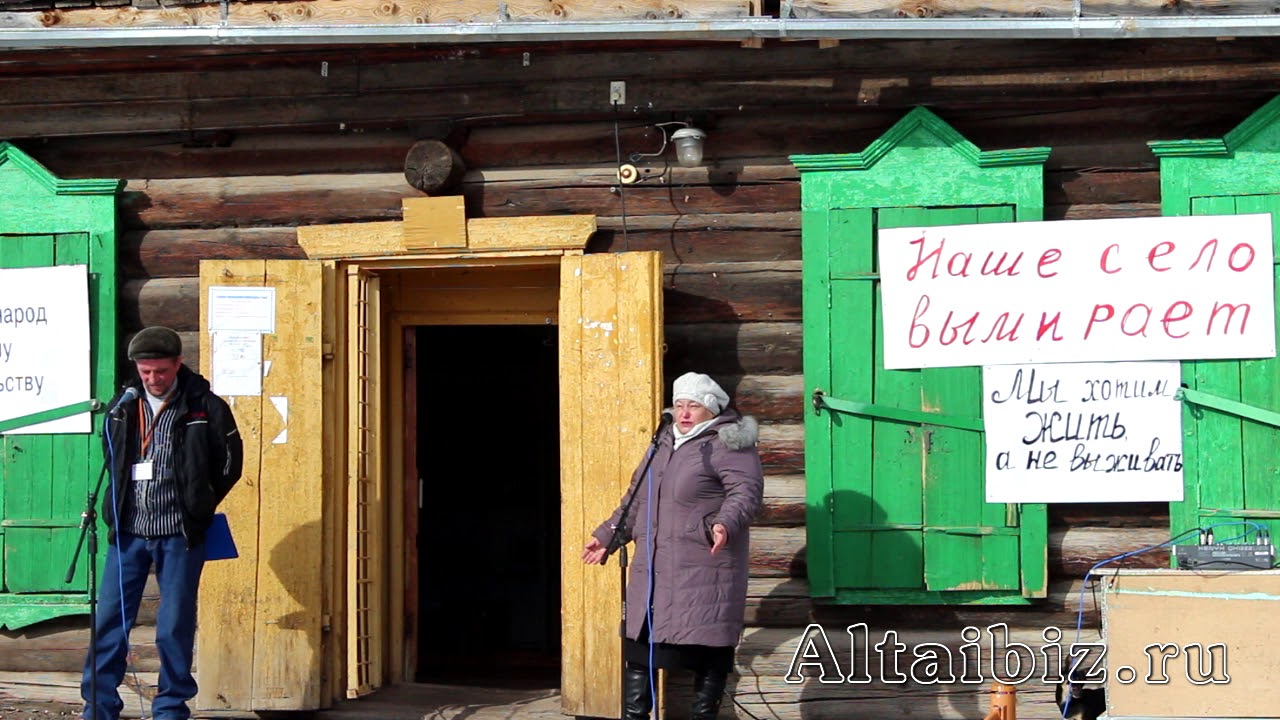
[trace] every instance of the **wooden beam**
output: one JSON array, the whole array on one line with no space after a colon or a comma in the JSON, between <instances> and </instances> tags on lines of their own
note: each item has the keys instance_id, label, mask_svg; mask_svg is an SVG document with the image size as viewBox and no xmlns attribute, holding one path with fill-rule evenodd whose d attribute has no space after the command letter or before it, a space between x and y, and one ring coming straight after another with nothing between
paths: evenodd
<instances>
[{"instance_id":1,"label":"wooden beam","mask_svg":"<svg viewBox=\"0 0 1280 720\"><path fill-rule=\"evenodd\" d=\"M467 221L467 247L474 252L501 250L583 250L596 229L596 218L592 215L570 215L566 216L533 216L514 218L473 218Z\"/></svg>"},{"instance_id":2,"label":"wooden beam","mask_svg":"<svg viewBox=\"0 0 1280 720\"><path fill-rule=\"evenodd\" d=\"M460 196L407 198L402 201L404 221L402 231L402 246L407 251L427 251L445 249L462 249L468 247L468 231L464 199Z\"/></svg>"},{"instance_id":3,"label":"wooden beam","mask_svg":"<svg viewBox=\"0 0 1280 720\"><path fill-rule=\"evenodd\" d=\"M400 254L404 252L403 223L394 221L385 222L332 224L299 227L297 231L298 244L309 259L321 259Z\"/></svg>"},{"instance_id":4,"label":"wooden beam","mask_svg":"<svg viewBox=\"0 0 1280 720\"><path fill-rule=\"evenodd\" d=\"M301 25L328 27L354 25L414 25L448 23L542 22L600 20L646 20L658 18L719 19L751 16L752 8L750 0L680 0L676 3L659 0L627 0L623 3L603 0L566 0L553 4L532 0L512 0L506 4L506 14L500 14L497 4L475 0L400 0L393 4L378 0L295 0L269 3L237 3L228 6L225 22L217 5L158 8L135 7L54 9L37 12L13 12L0 14L0 28L33 28L56 27L63 29L226 26L231 27L285 27Z\"/></svg>"}]
</instances>

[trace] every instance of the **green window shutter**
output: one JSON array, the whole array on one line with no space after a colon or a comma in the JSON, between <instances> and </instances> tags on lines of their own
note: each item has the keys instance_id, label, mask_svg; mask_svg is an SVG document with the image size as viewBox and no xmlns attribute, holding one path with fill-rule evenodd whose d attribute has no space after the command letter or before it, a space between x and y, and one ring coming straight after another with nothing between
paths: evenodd
<instances>
[{"instance_id":1,"label":"green window shutter","mask_svg":"<svg viewBox=\"0 0 1280 720\"><path fill-rule=\"evenodd\" d=\"M17 628L49 618L88 612L87 559L82 556L71 584L63 581L78 539L81 511L103 464L98 435L102 417L95 416L91 434L0 435L0 627ZM64 180L57 178L11 144L0 142L0 268L44 267L58 265L87 265L89 276L91 397L104 403L112 396L116 377L116 195L123 183L115 180Z\"/></svg>"},{"instance_id":2,"label":"green window shutter","mask_svg":"<svg viewBox=\"0 0 1280 720\"><path fill-rule=\"evenodd\" d=\"M984 442L981 433L981 370L975 367L908 370L885 370L875 233L878 229L1041 219L1044 149L983 153L926 109L916 109L861 154L793 157L802 174L804 277L804 368L807 390L828 399L805 415L808 557L810 589L815 597L850 603L1020 603L1046 591L1047 517L1044 505L1009 506L984 502Z\"/></svg>"},{"instance_id":3,"label":"green window shutter","mask_svg":"<svg viewBox=\"0 0 1280 720\"><path fill-rule=\"evenodd\" d=\"M1267 527L1273 534L1280 530L1280 455L1275 449L1280 443L1280 427L1224 410L1187 402L1184 407L1184 501L1170 504L1171 532L1175 534L1223 523L1247 521ZM1152 142L1151 147L1161 161L1162 213L1169 216L1271 213L1273 228L1273 253L1280 258L1280 97L1276 97L1221 139ZM1193 390L1248 406L1256 418L1280 411L1280 362L1276 358L1247 360L1184 361L1183 384ZM1223 539L1246 534L1248 527L1237 526L1215 529L1215 537ZM1274 271L1276 307L1280 309L1280 265Z\"/></svg>"}]
</instances>

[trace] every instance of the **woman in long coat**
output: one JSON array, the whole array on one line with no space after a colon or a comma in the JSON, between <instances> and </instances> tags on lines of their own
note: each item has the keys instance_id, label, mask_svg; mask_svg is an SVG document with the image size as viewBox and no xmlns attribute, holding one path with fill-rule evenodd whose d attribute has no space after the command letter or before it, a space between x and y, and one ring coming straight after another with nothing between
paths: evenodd
<instances>
[{"instance_id":1,"label":"woman in long coat","mask_svg":"<svg viewBox=\"0 0 1280 720\"><path fill-rule=\"evenodd\" d=\"M588 564L603 563L614 528L621 525L624 538L634 539L636 548L628 582L624 681L625 720L645 720L653 708L654 668L685 668L695 672L691 720L712 720L717 713L743 627L748 574L749 528L761 505L763 484L755 420L730 409L728 395L707 375L687 373L676 380L673 387L673 423L661 432L647 473L643 459L618 510L594 531L582 554ZM621 517L633 493L636 497L625 519Z\"/></svg>"}]
</instances>

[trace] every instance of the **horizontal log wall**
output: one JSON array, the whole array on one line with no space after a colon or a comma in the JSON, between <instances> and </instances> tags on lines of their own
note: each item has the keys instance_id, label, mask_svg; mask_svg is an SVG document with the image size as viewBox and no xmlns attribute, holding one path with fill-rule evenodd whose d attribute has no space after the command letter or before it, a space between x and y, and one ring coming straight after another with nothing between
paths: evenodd
<instances>
[{"instance_id":1,"label":"horizontal log wall","mask_svg":"<svg viewBox=\"0 0 1280 720\"><path fill-rule=\"evenodd\" d=\"M147 324L168 324L181 332L192 363L198 365L198 263L203 258L302 258L296 225L400 219L402 197L418 195L405 181L400 163L428 119L460 112L447 128L469 168L460 191L472 218L592 212L600 223L590 251L655 250L664 254L667 379L693 368L720 378L741 409L760 418L767 501L752 536L749 626L733 691L746 708L778 718L875 717L886 713L948 718L984 715L984 689L937 686L829 686L780 682L805 624L816 621L838 631L856 621L957 645L962 627L1008 623L1018 638L1036 638L1045 626L1073 629L1083 596L1086 633L1098 623L1092 592L1080 579L1096 561L1167 539L1167 507L1158 503L1061 505L1050 508L1050 597L1027 608L931 607L828 607L810 601L806 578L799 179L789 154L861 150L917 102L936 102L933 109L983 149L1052 146L1045 183L1046 219L1157 216L1160 179L1146 140L1220 136L1269 97L1274 52L1253 41L1107 44L873 42L823 51L801 47L768 48L762 53L716 48L628 51L604 49L591 57L537 53L525 76L500 49L424 59L404 50L352 53L351 68L334 67L328 80L315 75L320 55L306 49L254 64L213 53L167 63L164 72L143 73L118 51L91 79L78 78L85 57L43 57L57 77L23 75L20 61L0 62L0 131L64 177L127 178L123 199L121 320L126 337ZM621 116L616 145L613 119L599 108L606 79L627 79L641 95L663 85L662 104L690 112L712 110L707 168L671 168L667 176L620 188L614 175L616 153L656 151L661 139L640 126L649 115ZM1050 692L1030 689L1018 709L1022 717L1054 717ZM1125 560L1130 567L1167 564L1167 556L1153 553ZM676 89L687 68L697 68L699 81Z\"/></svg>"}]
</instances>

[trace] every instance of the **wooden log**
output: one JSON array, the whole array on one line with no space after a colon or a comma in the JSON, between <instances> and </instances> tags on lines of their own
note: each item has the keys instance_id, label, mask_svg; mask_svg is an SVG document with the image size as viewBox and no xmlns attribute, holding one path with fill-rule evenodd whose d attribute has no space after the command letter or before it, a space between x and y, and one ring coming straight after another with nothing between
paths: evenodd
<instances>
[{"instance_id":1,"label":"wooden log","mask_svg":"<svg viewBox=\"0 0 1280 720\"><path fill-rule=\"evenodd\" d=\"M1207 40L1172 41L1165 39L1098 46L1008 42L976 45L962 42L892 41L846 44L840 48L782 47L757 59L713 48L656 53L636 51L550 54L513 76L510 55L476 51L447 63L434 59L417 63L380 62L375 53L330 65L322 75L319 57L313 66L293 59L279 68L248 58L193 79L175 71L171 80L154 73L96 74L77 87L32 59L24 85L0 88L0 96L28 100L4 107L0 128L7 137L44 137L71 134L197 131L259 126L316 127L379 123L402 127L405 121L489 114L581 114L599 111L599 78L628 78L629 92L654 110L686 108L719 109L731 114L757 108L813 109L891 105L901 110L925 102L941 108L998 102L1004 111L1015 103L1058 104L1073 96L1095 102L1111 93L1143 101L1162 91L1171 100L1187 99L1200 86L1203 97L1222 95L1223 83L1264 80L1272 74L1264 43L1241 39L1224 49ZM956 90L980 84L983 94L971 100ZM921 79L907 84L901 77L905 66ZM701 80L689 83L675 81L692 74ZM456 88L458 76L475 85ZM59 105L59 98L73 98L68 105ZM21 71L10 65L11 78ZM515 82L525 91L512 93ZM206 93L226 92L214 99Z\"/></svg>"},{"instance_id":2,"label":"wooden log","mask_svg":"<svg viewBox=\"0 0 1280 720\"><path fill-rule=\"evenodd\" d=\"M675 377L692 367L713 375L749 373L772 374L797 374L802 371L801 356L801 326L800 322L713 323L677 324L669 322L664 328L667 350L664 359L664 373L666 377Z\"/></svg>"},{"instance_id":3,"label":"wooden log","mask_svg":"<svg viewBox=\"0 0 1280 720\"><path fill-rule=\"evenodd\" d=\"M1081 638L1094 639L1101 628L1100 590L1096 578L1085 583L1080 577L1051 581L1046 597L1026 606L925 605L838 605L811 598L808 582L803 578L754 577L749 580L747 599L747 625L753 627L785 627L800 628L815 622L838 631L856 623L866 623L869 627L925 630L941 628L986 627L1002 623L1012 627L1059 628L1067 638L1074 638L1077 625L1081 627Z\"/></svg>"},{"instance_id":4,"label":"wooden log","mask_svg":"<svg viewBox=\"0 0 1280 720\"><path fill-rule=\"evenodd\" d=\"M439 140L423 140L413 144L409 149L405 159L404 168L405 179L413 187L429 195L447 194L453 191L461 181L466 170L463 160L455 149Z\"/></svg>"},{"instance_id":5,"label":"wooden log","mask_svg":"<svg viewBox=\"0 0 1280 720\"><path fill-rule=\"evenodd\" d=\"M794 527L804 525L806 512L805 499L806 489L804 475L772 473L765 476L765 482L763 507L754 522L758 526Z\"/></svg>"},{"instance_id":6,"label":"wooden log","mask_svg":"<svg viewBox=\"0 0 1280 720\"><path fill-rule=\"evenodd\" d=\"M420 197L421 193L409 186L401 173L315 175L299 177L258 176L254 177L165 180L129 180L121 199L121 217L126 227L138 229L281 225L302 225L402 219L402 200L407 197Z\"/></svg>"},{"instance_id":7,"label":"wooden log","mask_svg":"<svg viewBox=\"0 0 1280 720\"><path fill-rule=\"evenodd\" d=\"M379 0L294 0L270 3L250 3L227 7L225 21L218 6L207 4L182 7L57 8L35 13L10 13L0 17L0 28L84 28L209 27L225 25L232 27L284 27L302 24L309 26L380 25L413 25L446 23L551 22L570 20L644 20L678 18L702 19L747 17L753 14L748 1L683 0L676 5L650 0L631 0L624 4L594 0L564 0L554 5L534 0L512 0L501 14L498 7L484 2L444 2L437 0L401 0L394 4Z\"/></svg>"},{"instance_id":8,"label":"wooden log","mask_svg":"<svg viewBox=\"0 0 1280 720\"><path fill-rule=\"evenodd\" d=\"M1012 18L1022 17L1045 18L1072 18L1077 12L1074 0L1041 0L1031 3L1020 0L978 0L967 2L955 2L944 0L914 0L908 3L897 0L798 0L794 6L795 17L802 18ZM1191 16L1203 14L1226 15L1248 15L1274 12L1276 3L1263 0L1224 3L1219 0L1180 1L1171 6L1168 0L1092 0L1081 3L1080 13L1085 17L1108 16L1143 17L1166 16L1171 13Z\"/></svg>"},{"instance_id":9,"label":"wooden log","mask_svg":"<svg viewBox=\"0 0 1280 720\"><path fill-rule=\"evenodd\" d=\"M200 260L243 259L305 259L305 254L298 245L296 228L218 228L214 229L129 231L122 234L119 252L122 270L125 276L134 278L193 277L198 276Z\"/></svg>"},{"instance_id":10,"label":"wooden log","mask_svg":"<svg viewBox=\"0 0 1280 720\"><path fill-rule=\"evenodd\" d=\"M131 134L104 136L45 138L15 143L55 174L64 178L137 178L162 179L245 176L323 174L341 168L348 173L390 173L402 169L405 152L415 139L405 130L371 130L359 133L340 132L295 134L255 131L166 134Z\"/></svg>"},{"instance_id":11,"label":"wooden log","mask_svg":"<svg viewBox=\"0 0 1280 720\"><path fill-rule=\"evenodd\" d=\"M734 405L743 413L756 416L761 421L774 423L783 422L802 423L807 403L804 393L803 378L799 375L746 375L738 377L722 377L717 380L731 397Z\"/></svg>"},{"instance_id":12,"label":"wooden log","mask_svg":"<svg viewBox=\"0 0 1280 720\"><path fill-rule=\"evenodd\" d=\"M89 627L85 618L74 617L45 622L17 631L0 631L0 671L47 672L69 672L82 670L89 644ZM159 670L159 659L155 644L155 625L138 625L130 632L130 646L136 668L139 672L153 672Z\"/></svg>"},{"instance_id":13,"label":"wooden log","mask_svg":"<svg viewBox=\"0 0 1280 720\"><path fill-rule=\"evenodd\" d=\"M803 471L804 461L803 425L795 424L760 425L759 451L762 464L768 473L789 474Z\"/></svg>"},{"instance_id":14,"label":"wooden log","mask_svg":"<svg viewBox=\"0 0 1280 720\"><path fill-rule=\"evenodd\" d=\"M777 263L719 263L681 266L665 273L664 305L667 321L675 323L714 321L753 321L798 320L800 313L800 267L797 261ZM121 323L127 330L153 325L164 325L179 331L198 329L199 315L198 279L193 277L158 278L129 280L121 286Z\"/></svg>"},{"instance_id":15,"label":"wooden log","mask_svg":"<svg viewBox=\"0 0 1280 720\"><path fill-rule=\"evenodd\" d=\"M800 319L801 293L800 281L801 267L798 261L786 261L771 263L722 263L690 264L664 270L664 310L667 321L673 323L686 323L720 321L756 321L765 322Z\"/></svg>"},{"instance_id":16,"label":"wooden log","mask_svg":"<svg viewBox=\"0 0 1280 720\"><path fill-rule=\"evenodd\" d=\"M599 218L599 225L610 229L597 232L588 246L589 252L617 252L625 250L653 250L663 252L666 263L800 260L799 212L784 213L754 213L689 216L654 216L631 219L627 242L622 241L619 218ZM300 259L305 257L296 240L296 229L289 227L243 228L174 230L136 230L123 233L120 251L123 271L129 278L195 276L200 259Z\"/></svg>"},{"instance_id":17,"label":"wooden log","mask_svg":"<svg viewBox=\"0 0 1280 720\"><path fill-rule=\"evenodd\" d=\"M178 332L199 330L199 278L182 277L139 280L131 280L121 283L118 322L123 329L129 331L155 325L166 326Z\"/></svg>"},{"instance_id":18,"label":"wooden log","mask_svg":"<svg viewBox=\"0 0 1280 720\"><path fill-rule=\"evenodd\" d=\"M1065 220L1111 218L1140 217L1158 217L1162 215L1159 203L1127 203L1125 204L1099 205L1047 206L1045 210L1045 220Z\"/></svg>"},{"instance_id":19,"label":"wooden log","mask_svg":"<svg viewBox=\"0 0 1280 720\"><path fill-rule=\"evenodd\" d=\"M800 205L800 190L798 181L780 181L771 184L703 185L684 185L673 183L633 184L620 191L606 187L580 186L573 193L558 192L550 193L541 188L526 188L511 186L486 186L482 197L468 192L468 215L494 217L532 215L595 213L599 215L622 216L623 210L634 215L674 215L716 213L778 212L796 211Z\"/></svg>"},{"instance_id":20,"label":"wooden log","mask_svg":"<svg viewBox=\"0 0 1280 720\"><path fill-rule=\"evenodd\" d=\"M1082 577L1095 563L1129 552L1157 545L1170 537L1167 528L1116 528L1082 527L1078 528L1052 528L1049 533L1048 550L1048 565L1051 578ZM751 577L807 577L805 556L806 532L804 528L759 527L752 530ZM1164 548L1125 559L1120 567L1168 567L1170 553Z\"/></svg>"},{"instance_id":21,"label":"wooden log","mask_svg":"<svg viewBox=\"0 0 1280 720\"><path fill-rule=\"evenodd\" d=\"M1158 203L1160 199L1160 181L1158 169L1153 168L1138 170L1097 171L1063 170L1046 174L1046 205L1062 204L1067 205L1147 203Z\"/></svg>"}]
</instances>

